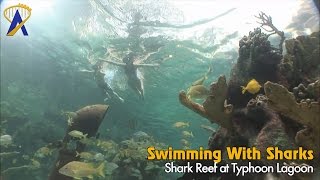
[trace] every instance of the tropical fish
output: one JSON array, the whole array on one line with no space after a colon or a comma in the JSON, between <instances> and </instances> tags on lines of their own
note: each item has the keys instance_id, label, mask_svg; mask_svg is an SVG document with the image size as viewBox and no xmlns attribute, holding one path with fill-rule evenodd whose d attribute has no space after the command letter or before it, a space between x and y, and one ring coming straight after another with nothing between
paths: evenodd
<instances>
[{"instance_id":1,"label":"tropical fish","mask_svg":"<svg viewBox=\"0 0 320 180\"><path fill-rule=\"evenodd\" d=\"M178 128L182 128L189 127L189 122L177 122L173 124L173 127Z\"/></svg>"},{"instance_id":2,"label":"tropical fish","mask_svg":"<svg viewBox=\"0 0 320 180\"><path fill-rule=\"evenodd\" d=\"M199 79L193 82L191 86L193 86L202 85L207 78L208 77L204 76Z\"/></svg>"},{"instance_id":3,"label":"tropical fish","mask_svg":"<svg viewBox=\"0 0 320 180\"><path fill-rule=\"evenodd\" d=\"M188 89L187 93L187 97L190 99L204 99L208 97L210 93L210 91L203 85L194 85L196 86L192 86Z\"/></svg>"},{"instance_id":4,"label":"tropical fish","mask_svg":"<svg viewBox=\"0 0 320 180\"><path fill-rule=\"evenodd\" d=\"M206 125L201 125L200 127L206 130L210 133L216 133L216 131L213 127Z\"/></svg>"},{"instance_id":5,"label":"tropical fish","mask_svg":"<svg viewBox=\"0 0 320 180\"><path fill-rule=\"evenodd\" d=\"M182 131L183 136L186 138L191 138L192 137L193 138L194 137L192 132L186 131Z\"/></svg>"},{"instance_id":6,"label":"tropical fish","mask_svg":"<svg viewBox=\"0 0 320 180\"><path fill-rule=\"evenodd\" d=\"M45 147L41 147L40 150L39 148L35 154L36 157L43 158L43 157L51 155L53 150L49 149L48 147L44 146Z\"/></svg>"},{"instance_id":7,"label":"tropical fish","mask_svg":"<svg viewBox=\"0 0 320 180\"><path fill-rule=\"evenodd\" d=\"M190 99L203 99L207 98L207 97L210 93L210 92L203 84L204 82L207 78L208 74L212 72L212 70L210 66L208 70L204 75L204 76L192 83L192 85L188 88L187 93L187 97Z\"/></svg>"},{"instance_id":8,"label":"tropical fish","mask_svg":"<svg viewBox=\"0 0 320 180\"><path fill-rule=\"evenodd\" d=\"M107 175L111 175L113 172L113 171L119 167L116 163L110 162L106 162L106 173Z\"/></svg>"},{"instance_id":9,"label":"tropical fish","mask_svg":"<svg viewBox=\"0 0 320 180\"><path fill-rule=\"evenodd\" d=\"M181 139L180 141L183 146L190 147L190 142L184 139Z\"/></svg>"},{"instance_id":10,"label":"tropical fish","mask_svg":"<svg viewBox=\"0 0 320 180\"><path fill-rule=\"evenodd\" d=\"M61 114L61 115L65 115L67 118L67 120L68 126L72 126L73 122L73 119L78 115L74 112L68 111L63 111L62 109Z\"/></svg>"},{"instance_id":11,"label":"tropical fish","mask_svg":"<svg viewBox=\"0 0 320 180\"><path fill-rule=\"evenodd\" d=\"M12 137L9 135L2 135L0 138L0 145L6 147L7 147L12 144Z\"/></svg>"},{"instance_id":12,"label":"tropical fish","mask_svg":"<svg viewBox=\"0 0 320 180\"><path fill-rule=\"evenodd\" d=\"M79 142L80 142L87 145L95 145L96 143L96 139L94 138L82 138L84 139L80 139Z\"/></svg>"},{"instance_id":13,"label":"tropical fish","mask_svg":"<svg viewBox=\"0 0 320 180\"><path fill-rule=\"evenodd\" d=\"M40 162L34 159L31 159L31 164L32 168L40 168L41 165Z\"/></svg>"},{"instance_id":14,"label":"tropical fish","mask_svg":"<svg viewBox=\"0 0 320 180\"><path fill-rule=\"evenodd\" d=\"M82 152L80 153L76 151L76 157L80 157L82 159L89 160L93 159L94 155L89 152Z\"/></svg>"},{"instance_id":15,"label":"tropical fish","mask_svg":"<svg viewBox=\"0 0 320 180\"><path fill-rule=\"evenodd\" d=\"M80 179L84 177L91 178L92 180L93 176L94 175L98 175L102 177L105 177L104 170L104 163L102 163L96 168L92 165L93 164L76 161L72 161L65 165L61 168L59 169L59 173L64 175L67 176L72 177L75 179Z\"/></svg>"},{"instance_id":16,"label":"tropical fish","mask_svg":"<svg viewBox=\"0 0 320 180\"><path fill-rule=\"evenodd\" d=\"M110 141L106 141L98 140L97 146L99 147L104 151L109 151L113 150L117 148L117 144L111 140Z\"/></svg>"},{"instance_id":17,"label":"tropical fish","mask_svg":"<svg viewBox=\"0 0 320 180\"><path fill-rule=\"evenodd\" d=\"M83 134L82 132L75 130L71 131L68 133L68 134L73 137L81 139L86 138L88 134Z\"/></svg>"},{"instance_id":18,"label":"tropical fish","mask_svg":"<svg viewBox=\"0 0 320 180\"><path fill-rule=\"evenodd\" d=\"M12 161L12 164L16 164L17 163L17 159L15 157Z\"/></svg>"},{"instance_id":19,"label":"tropical fish","mask_svg":"<svg viewBox=\"0 0 320 180\"><path fill-rule=\"evenodd\" d=\"M94 155L93 159L96 161L102 161L106 158L105 157L103 154L99 153L98 153Z\"/></svg>"},{"instance_id":20,"label":"tropical fish","mask_svg":"<svg viewBox=\"0 0 320 180\"><path fill-rule=\"evenodd\" d=\"M246 86L247 87L241 86L242 90L242 94L243 94L247 91L252 94L254 94L258 93L261 87L262 87L255 79L251 79L253 80L250 80Z\"/></svg>"},{"instance_id":21,"label":"tropical fish","mask_svg":"<svg viewBox=\"0 0 320 180\"><path fill-rule=\"evenodd\" d=\"M208 77L207 77L209 73L213 72L212 71L212 69L210 66L208 70L204 75L204 76L192 83L192 86L202 85L204 82Z\"/></svg>"},{"instance_id":22,"label":"tropical fish","mask_svg":"<svg viewBox=\"0 0 320 180\"><path fill-rule=\"evenodd\" d=\"M149 171L162 169L161 167L156 164L152 163L147 163L146 167L144 169L145 171Z\"/></svg>"},{"instance_id":23,"label":"tropical fish","mask_svg":"<svg viewBox=\"0 0 320 180\"><path fill-rule=\"evenodd\" d=\"M190 149L190 146L183 146L182 149L187 150L185 149Z\"/></svg>"},{"instance_id":24,"label":"tropical fish","mask_svg":"<svg viewBox=\"0 0 320 180\"><path fill-rule=\"evenodd\" d=\"M25 160L29 160L30 158L30 156L28 155L22 155L22 158Z\"/></svg>"}]
</instances>

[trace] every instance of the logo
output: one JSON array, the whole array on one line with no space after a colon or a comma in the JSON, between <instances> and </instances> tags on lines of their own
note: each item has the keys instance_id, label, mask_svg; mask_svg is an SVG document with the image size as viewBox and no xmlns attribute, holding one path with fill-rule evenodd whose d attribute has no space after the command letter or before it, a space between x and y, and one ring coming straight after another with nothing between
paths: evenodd
<instances>
[{"instance_id":1,"label":"logo","mask_svg":"<svg viewBox=\"0 0 320 180\"><path fill-rule=\"evenodd\" d=\"M24 24L25 24L28 19L30 18L31 14L31 8L26 5L22 4L18 4L18 5L11 6L5 9L4 12L4 17L11 23L9 29L7 33L7 36L12 36L20 29L21 29L24 36L28 36L28 33Z\"/></svg>"}]
</instances>

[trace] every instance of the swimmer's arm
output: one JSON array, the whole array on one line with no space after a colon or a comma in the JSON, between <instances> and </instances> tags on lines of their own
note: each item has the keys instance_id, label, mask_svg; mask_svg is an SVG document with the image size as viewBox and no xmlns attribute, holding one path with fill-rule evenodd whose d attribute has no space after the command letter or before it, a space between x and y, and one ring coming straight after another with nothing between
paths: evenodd
<instances>
[{"instance_id":1,"label":"swimmer's arm","mask_svg":"<svg viewBox=\"0 0 320 180\"><path fill-rule=\"evenodd\" d=\"M160 64L133 64L137 67L156 67L160 66Z\"/></svg>"},{"instance_id":2,"label":"swimmer's arm","mask_svg":"<svg viewBox=\"0 0 320 180\"><path fill-rule=\"evenodd\" d=\"M107 60L100 58L98 59L101 60L101 61L109 63L115 65L120 66L124 66L127 64L124 63L116 62L108 60Z\"/></svg>"}]
</instances>

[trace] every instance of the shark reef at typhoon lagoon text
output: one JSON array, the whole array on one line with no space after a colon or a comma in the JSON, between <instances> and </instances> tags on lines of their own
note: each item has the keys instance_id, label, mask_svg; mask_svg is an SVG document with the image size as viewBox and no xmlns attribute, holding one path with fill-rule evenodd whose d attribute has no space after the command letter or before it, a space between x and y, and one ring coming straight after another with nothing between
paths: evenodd
<instances>
[{"instance_id":1,"label":"shark reef at typhoon lagoon text","mask_svg":"<svg viewBox=\"0 0 320 180\"><path fill-rule=\"evenodd\" d=\"M148 153L147 160L185 160L189 161L194 160L214 160L214 166L205 166L201 163L196 163L193 165L189 162L185 166L180 165L176 165L172 162L167 162L165 165L165 172L168 173L178 172L179 173L194 173L192 172L201 173L214 173L219 171L222 173L227 173L231 171L237 175L235 176L243 176L247 173L271 173L275 172L280 173L287 173L290 177L296 173L313 173L313 167L308 165L298 166L282 165L279 163L276 164L276 167L272 166L255 166L250 162L246 165L239 166L238 163L232 163L220 166L219 168L218 164L222 161L222 150L209 150L199 147L199 150L189 149L185 150L173 149L172 147L168 147L168 149L162 150L158 150L154 147L150 147L147 149ZM277 147L266 147L266 160L312 160L314 157L312 150L306 150L301 147L297 149L293 150L281 150ZM230 160L261 160L261 151L254 147L250 148L244 147L226 147L227 157Z\"/></svg>"}]
</instances>

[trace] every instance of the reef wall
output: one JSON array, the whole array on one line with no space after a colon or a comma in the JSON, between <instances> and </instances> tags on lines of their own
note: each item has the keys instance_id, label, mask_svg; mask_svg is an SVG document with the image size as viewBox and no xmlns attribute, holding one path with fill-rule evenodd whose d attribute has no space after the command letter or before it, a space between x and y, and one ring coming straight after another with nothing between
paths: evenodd
<instances>
[{"instance_id":1,"label":"reef wall","mask_svg":"<svg viewBox=\"0 0 320 180\"><path fill-rule=\"evenodd\" d=\"M237 146L256 147L264 154L266 147L276 146L283 150L292 149L300 147L314 151L314 160L304 161L296 161L297 164L304 163L312 165L316 168L320 166L318 161L320 149L320 68L319 45L319 31L307 36L299 36L294 39L284 40L283 32L279 31L274 26L274 32L270 34L262 33L260 28L257 28L247 36L244 36L239 43L239 57L231 72L230 79L228 83L223 75L217 81L212 83L209 97L201 104L196 103L186 97L185 92L181 91L179 97L181 104L220 126L217 132L213 134L208 143L209 149L225 149L226 146ZM242 94L240 86L245 86L251 79L255 79L263 86L258 93L254 94L248 93ZM271 34L278 34L285 45L285 50L286 54L282 56L282 46L281 41L278 48L273 47L268 39ZM274 165L278 162L285 162L285 160L281 161L268 161L263 158L256 164L269 165ZM222 179L235 178L230 174L216 174L211 176L217 176ZM260 14L260 18L265 22L272 19L264 14ZM300 176L287 177L280 175L279 179L300 179ZM236 179L253 179L259 175L250 175L244 178L238 177ZM311 179L316 178L314 174L310 174L304 179ZM230 160L224 159L222 163L226 163ZM192 177L197 179L197 174Z\"/></svg>"}]
</instances>

